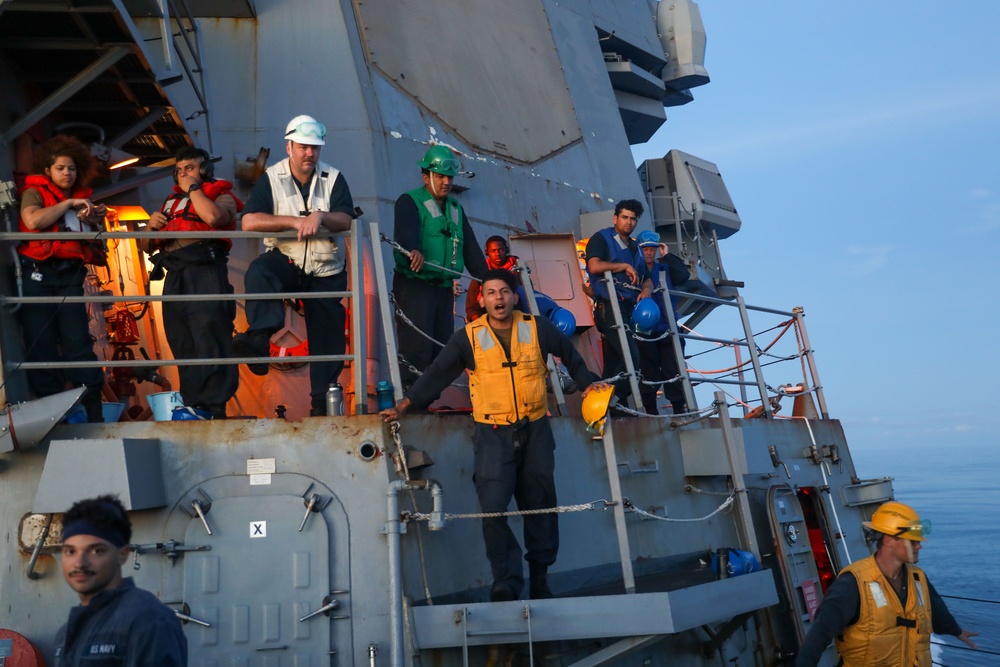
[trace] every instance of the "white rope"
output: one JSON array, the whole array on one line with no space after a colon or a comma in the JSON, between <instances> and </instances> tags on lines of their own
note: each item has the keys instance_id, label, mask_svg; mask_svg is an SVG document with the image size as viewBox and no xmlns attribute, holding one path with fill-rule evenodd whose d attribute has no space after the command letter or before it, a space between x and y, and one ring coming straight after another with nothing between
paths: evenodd
<instances>
[{"instance_id":1,"label":"white rope","mask_svg":"<svg viewBox=\"0 0 1000 667\"><path fill-rule=\"evenodd\" d=\"M644 517L668 522L687 523L691 523L705 521L727 509L733 504L735 493L731 493L723 503L711 513L703 517L695 518L676 518L664 517L644 511L636 507L627 499L623 501L623 507L627 510L638 514Z\"/></svg>"},{"instance_id":2,"label":"white rope","mask_svg":"<svg viewBox=\"0 0 1000 667\"><path fill-rule=\"evenodd\" d=\"M617 503L602 499L586 503L548 508L488 513L481 513L445 514L445 519L464 519L495 518L524 515L536 515L550 513L563 513L600 510L604 511ZM404 520L409 519L425 521L430 519L430 515L423 513L412 513L404 516Z\"/></svg>"}]
</instances>

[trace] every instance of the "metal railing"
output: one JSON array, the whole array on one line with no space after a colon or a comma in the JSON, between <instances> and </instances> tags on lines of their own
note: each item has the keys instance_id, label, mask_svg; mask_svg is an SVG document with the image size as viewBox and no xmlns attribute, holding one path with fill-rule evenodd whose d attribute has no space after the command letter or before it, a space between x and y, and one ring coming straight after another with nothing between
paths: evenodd
<instances>
[{"instance_id":1,"label":"metal railing","mask_svg":"<svg viewBox=\"0 0 1000 667\"><path fill-rule=\"evenodd\" d=\"M655 292L660 307L666 314L686 400L690 410L698 410L694 388L701 383L739 386L746 403L746 389L754 389L764 415L769 418L773 416L759 352L750 323L749 311L771 314L793 319L801 342L806 391L815 393L822 418L828 418L827 405L804 323L804 313L800 307L789 311L746 305L741 295L731 300L673 289ZM5 354L2 371L54 368L103 368L212 365L227 364L343 361L351 364L356 399L355 410L359 415L367 412L367 364L365 299L358 297L363 288L363 258L362 239L367 236L371 247L390 377L398 400L402 397L387 274L382 257L377 223L357 220L349 232L325 233L320 236L348 238L350 289L346 291L316 292L254 293L203 295L96 294L76 297L32 297L0 295L0 306L30 303L132 303L229 300L240 301L279 299L348 298L351 304L351 354L284 357L239 357L192 359L145 359L101 360L89 362L37 362L13 361ZM702 302L712 307L733 307L738 310L743 334L741 339L726 339L681 332L671 302L671 296ZM97 232L60 232L60 240L179 239L296 238L296 232L258 232L236 231L184 232L101 231ZM681 344L681 339L711 343L734 350L738 369L736 378L691 377ZM642 409L639 387L641 376L629 354L625 354L626 370L636 409ZM623 351L629 349L627 337L634 334L624 323L619 309L613 308L617 329ZM35 232L0 232L0 243L39 239ZM743 379L742 349L747 350L753 379ZM666 284L665 269L661 269L660 284ZM606 273L605 280L612 281L612 276ZM528 296L530 304L534 290Z\"/></svg>"},{"instance_id":2,"label":"metal railing","mask_svg":"<svg viewBox=\"0 0 1000 667\"><path fill-rule=\"evenodd\" d=\"M776 315L793 320L797 334L801 337L801 348L798 353L804 361L803 381L806 385L802 393L815 393L821 416L825 419L829 418L828 410L813 351L809 342L804 320L804 310L798 307L790 311L747 305L742 296L737 295L733 301L671 289L664 292L665 301L670 295L737 309L744 335L739 339L718 339L694 333L677 333L679 339L708 342L733 349L739 372L737 379L715 378L692 379L686 364L680 366L685 390L693 394L693 385L701 382L719 385L735 385L742 389L755 388L764 416L769 418L774 415L768 392L770 388L764 378L763 365L761 361L761 349L756 342L749 315L751 311ZM753 376L752 380L743 379L742 369L745 365L739 352L744 349L748 350ZM672 331L678 331L672 308L666 310ZM675 345L680 348L678 340Z\"/></svg>"},{"instance_id":3,"label":"metal railing","mask_svg":"<svg viewBox=\"0 0 1000 667\"><path fill-rule=\"evenodd\" d=\"M673 350L678 362L678 368L689 410L697 411L694 387L702 383L739 386L746 402L746 388L755 388L764 417L771 418L774 413L769 396L769 385L765 382L759 347L756 343L749 316L750 311L775 315L793 320L797 333L801 338L800 354L804 362L803 381L807 385L802 393L815 393L821 417L825 419L829 418L828 410L813 353L805 327L803 309L798 307L790 311L747 305L740 294L731 300L674 289L660 289L655 292L661 312L666 313ZM713 308L721 307L737 308L743 333L740 339L717 338L694 333L682 333L670 300L672 296L707 303ZM734 350L738 376L734 378L692 378L680 340L688 340L711 343ZM643 378L628 353L623 355L635 407L642 406L638 387ZM639 343L647 339L632 332L623 320L620 309L612 298L616 330L623 350L628 351L627 336L632 335ZM748 351L753 380L744 379L741 349ZM604 280L610 284L609 293L613 293L614 283L610 272L606 272ZM661 267L660 285L667 284L665 267Z\"/></svg>"},{"instance_id":4,"label":"metal railing","mask_svg":"<svg viewBox=\"0 0 1000 667\"><path fill-rule=\"evenodd\" d=\"M68 297L33 297L0 295L0 307L44 303L142 303L157 302L232 301L323 298L350 299L351 327L351 353L286 357L238 357L186 359L128 359L116 360L31 362L11 359L9 354L3 354L4 363L0 371L0 387L7 374L17 370L83 368L122 368L260 363L295 363L344 361L351 364L353 382L355 389L355 412L360 415L368 412L367 389L367 351L364 324L366 320L365 298L358 298L363 289L363 253L361 239L365 236L359 219L350 231L320 233L319 238L348 238L348 259L345 270L349 272L350 289L346 291L214 294L187 295L115 294L98 294ZM249 238L298 238L295 231L281 232L213 231L209 232L154 232L101 231L96 232L59 232L59 240L99 241L121 239L189 239L199 240ZM38 240L40 234L33 232L0 232L0 243ZM144 288L148 292L148 280Z\"/></svg>"}]
</instances>

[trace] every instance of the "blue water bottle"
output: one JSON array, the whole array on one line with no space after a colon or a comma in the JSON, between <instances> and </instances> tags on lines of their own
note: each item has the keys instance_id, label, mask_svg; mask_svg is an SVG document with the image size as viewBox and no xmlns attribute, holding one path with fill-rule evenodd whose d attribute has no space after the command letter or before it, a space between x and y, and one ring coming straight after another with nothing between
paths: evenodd
<instances>
[{"instance_id":1,"label":"blue water bottle","mask_svg":"<svg viewBox=\"0 0 1000 667\"><path fill-rule=\"evenodd\" d=\"M394 391L392 384L387 381L380 381L377 385L376 390L378 410L384 410L395 406Z\"/></svg>"}]
</instances>

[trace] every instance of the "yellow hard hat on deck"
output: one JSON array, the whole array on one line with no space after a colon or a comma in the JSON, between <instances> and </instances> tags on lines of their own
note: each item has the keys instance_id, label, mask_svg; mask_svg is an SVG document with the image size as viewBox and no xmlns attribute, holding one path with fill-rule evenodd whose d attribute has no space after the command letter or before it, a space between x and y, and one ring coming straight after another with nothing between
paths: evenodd
<instances>
[{"instance_id":1,"label":"yellow hard hat on deck","mask_svg":"<svg viewBox=\"0 0 1000 667\"><path fill-rule=\"evenodd\" d=\"M930 526L929 521L921 521L920 517L914 509L906 504L895 501L883 503L874 513L871 521L862 522L864 527L877 532L914 541L926 541L925 534L930 534Z\"/></svg>"},{"instance_id":2,"label":"yellow hard hat on deck","mask_svg":"<svg viewBox=\"0 0 1000 667\"><path fill-rule=\"evenodd\" d=\"M609 407L614 396L614 387L609 387L589 391L583 401L581 411L589 432L596 435L603 435L604 423Z\"/></svg>"}]
</instances>

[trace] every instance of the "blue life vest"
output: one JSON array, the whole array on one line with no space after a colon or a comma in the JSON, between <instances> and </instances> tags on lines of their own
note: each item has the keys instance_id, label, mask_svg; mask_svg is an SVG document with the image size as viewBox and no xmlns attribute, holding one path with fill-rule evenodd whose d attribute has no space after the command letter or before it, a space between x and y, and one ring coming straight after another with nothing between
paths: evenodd
<instances>
[{"instance_id":1,"label":"blue life vest","mask_svg":"<svg viewBox=\"0 0 1000 667\"><path fill-rule=\"evenodd\" d=\"M629 247L623 248L618 243L618 236L613 227L603 228L598 233L605 238L609 253L608 261L612 263L626 263L632 265L641 277L646 276L647 272L644 257L637 245L630 241ZM600 299L609 300L609 292L602 273L595 274L587 270L591 277L590 284L595 296ZM639 294L638 290L628 289L616 284L616 291L619 299L634 304ZM615 281L626 284L630 284L627 274L623 271L612 274ZM635 287L641 287L641 283Z\"/></svg>"}]
</instances>

